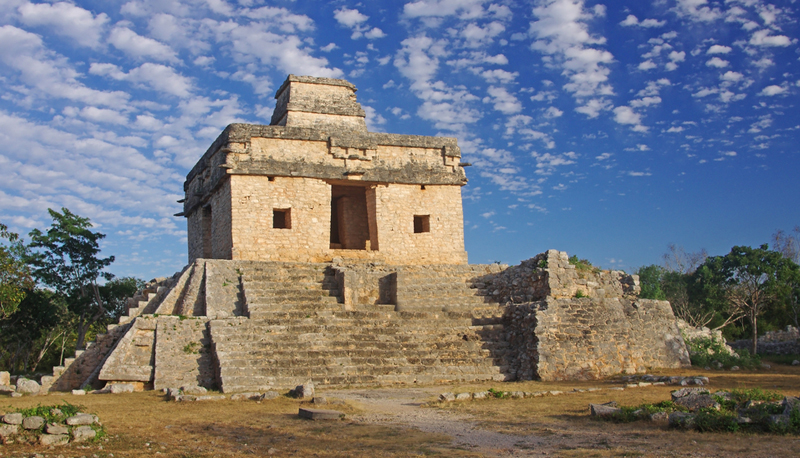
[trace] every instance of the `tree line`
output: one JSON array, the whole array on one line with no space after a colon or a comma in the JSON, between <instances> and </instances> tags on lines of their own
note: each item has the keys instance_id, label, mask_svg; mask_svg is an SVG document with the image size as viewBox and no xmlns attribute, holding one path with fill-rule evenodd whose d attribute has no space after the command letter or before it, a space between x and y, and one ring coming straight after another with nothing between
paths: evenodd
<instances>
[{"instance_id":1,"label":"tree line","mask_svg":"<svg viewBox=\"0 0 800 458\"><path fill-rule=\"evenodd\" d=\"M114 262L114 257L101 257L99 243L106 235L91 230L93 226L88 218L81 217L64 208L59 211L48 209L53 221L47 231L31 230L27 244L18 234L9 231L6 225L0 224L0 370L7 370L17 373L31 373L38 369L45 370L62 363L65 355L69 356L77 349L83 349L95 334L105 332L106 325L116 322L127 310L127 299L144 286L144 281L133 277L118 278L106 270Z\"/></svg>"},{"instance_id":2,"label":"tree line","mask_svg":"<svg viewBox=\"0 0 800 458\"><path fill-rule=\"evenodd\" d=\"M705 249L698 252L686 252L683 248L669 245L662 265L643 266L637 270L642 290L640 297L670 301L675 315L695 327L708 327L721 330L727 339L750 338L752 354L757 354L758 335L766 331L781 329L787 325L800 326L800 225L790 232L779 230L772 236L772 249L768 243L755 248L747 246L734 246L728 254L720 256L709 256Z\"/></svg>"}]
</instances>

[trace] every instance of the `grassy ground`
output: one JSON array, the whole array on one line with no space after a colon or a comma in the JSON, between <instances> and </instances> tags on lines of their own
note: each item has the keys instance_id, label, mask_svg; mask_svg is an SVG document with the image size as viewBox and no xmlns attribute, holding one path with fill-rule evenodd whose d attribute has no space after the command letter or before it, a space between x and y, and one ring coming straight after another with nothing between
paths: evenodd
<instances>
[{"instance_id":1,"label":"grassy ground","mask_svg":"<svg viewBox=\"0 0 800 458\"><path fill-rule=\"evenodd\" d=\"M38 454L47 457L135 457L298 456L496 456L453 444L451 437L392 425L357 421L364 406L352 404L326 406L346 412L346 420L321 422L302 420L296 416L301 402L287 397L261 403L228 401L185 403L167 402L159 392L146 392L124 395L104 395L78 396L54 394L44 397L0 398L0 413L23 407L58 404L64 401L85 406L88 411L99 415L109 434L107 441L86 445L72 445L54 448L17 444L0 446L0 457L28 457ZM668 399L672 386L611 391L607 390L528 399L498 399L433 405L419 409L440 409L447 413L466 415L482 429L521 438L519 445L496 453L512 456L532 455L581 456L800 456L800 438L792 436L681 432L653 423L616 424L594 421L588 417L588 404L615 401L624 406ZM760 388L796 396L800 395L800 367L774 366L771 370L750 372L688 371L660 371L659 375L706 375L711 377L711 389ZM479 391L491 388L508 391L570 390L578 388L619 386L606 381L553 383L535 382L443 386L433 392ZM532 447L531 437L537 445Z\"/></svg>"}]
</instances>

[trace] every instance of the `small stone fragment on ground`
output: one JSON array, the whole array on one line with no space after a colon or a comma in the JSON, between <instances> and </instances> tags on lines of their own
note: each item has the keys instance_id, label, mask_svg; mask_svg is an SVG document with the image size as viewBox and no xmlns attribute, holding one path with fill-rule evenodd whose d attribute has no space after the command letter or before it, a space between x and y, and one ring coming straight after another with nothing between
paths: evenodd
<instances>
[{"instance_id":1,"label":"small stone fragment on ground","mask_svg":"<svg viewBox=\"0 0 800 458\"><path fill-rule=\"evenodd\" d=\"M470 393L460 393L456 395L455 396L455 401L467 401L472 399L472 394Z\"/></svg>"},{"instance_id":2,"label":"small stone fragment on ground","mask_svg":"<svg viewBox=\"0 0 800 458\"><path fill-rule=\"evenodd\" d=\"M134 393L135 389L134 385L129 383L114 383L108 388L108 392L112 394Z\"/></svg>"},{"instance_id":3,"label":"small stone fragment on ground","mask_svg":"<svg viewBox=\"0 0 800 458\"><path fill-rule=\"evenodd\" d=\"M612 416L622 411L617 407L617 403L613 401L607 403L601 404L589 404L590 415L600 417L607 417Z\"/></svg>"},{"instance_id":4,"label":"small stone fragment on ground","mask_svg":"<svg viewBox=\"0 0 800 458\"><path fill-rule=\"evenodd\" d=\"M190 395L203 395L207 394L207 389L203 387L195 385L189 386L184 386L180 388L183 394Z\"/></svg>"},{"instance_id":5,"label":"small stone fragment on ground","mask_svg":"<svg viewBox=\"0 0 800 458\"><path fill-rule=\"evenodd\" d=\"M298 413L299 417L312 420L336 420L344 418L345 414L342 412L334 410L326 410L316 409L300 408Z\"/></svg>"}]
</instances>

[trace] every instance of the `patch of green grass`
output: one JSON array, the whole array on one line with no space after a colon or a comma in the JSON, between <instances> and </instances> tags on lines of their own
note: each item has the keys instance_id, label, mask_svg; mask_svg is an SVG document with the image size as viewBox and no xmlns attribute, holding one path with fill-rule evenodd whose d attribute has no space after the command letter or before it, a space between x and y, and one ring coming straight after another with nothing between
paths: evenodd
<instances>
[{"instance_id":1,"label":"patch of green grass","mask_svg":"<svg viewBox=\"0 0 800 458\"><path fill-rule=\"evenodd\" d=\"M21 409L17 409L17 412L21 413L24 417L33 416L39 416L44 418L46 423L60 423L65 421L69 417L73 416L79 412L83 411L86 408L82 406L70 404L64 400L64 404L51 406L42 406L41 404L36 407ZM60 415L57 411L56 410L60 411Z\"/></svg>"},{"instance_id":2,"label":"patch of green grass","mask_svg":"<svg viewBox=\"0 0 800 458\"><path fill-rule=\"evenodd\" d=\"M718 367L720 363L723 367L728 369L734 366L746 369L754 369L760 367L761 359L758 355L751 355L748 350L744 349L736 350L733 355L729 354L723 346L722 342L712 338L700 337L692 339L685 339L689 350L691 362L693 366L704 367Z\"/></svg>"}]
</instances>

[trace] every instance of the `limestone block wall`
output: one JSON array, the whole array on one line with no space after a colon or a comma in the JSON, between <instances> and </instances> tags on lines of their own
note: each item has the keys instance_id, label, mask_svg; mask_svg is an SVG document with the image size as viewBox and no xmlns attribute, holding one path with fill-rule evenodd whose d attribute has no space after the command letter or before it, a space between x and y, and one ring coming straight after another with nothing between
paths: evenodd
<instances>
[{"instance_id":1,"label":"limestone block wall","mask_svg":"<svg viewBox=\"0 0 800 458\"><path fill-rule=\"evenodd\" d=\"M463 228L463 213L461 205L461 189L457 186L428 186L413 185L392 184L387 186L380 186L375 187L377 238L383 257L392 264L467 264L467 254L464 249ZM428 221L427 232L415 233L414 216L426 217Z\"/></svg>"},{"instance_id":2,"label":"limestone block wall","mask_svg":"<svg viewBox=\"0 0 800 458\"><path fill-rule=\"evenodd\" d=\"M321 180L306 178L276 177L271 181L262 176L244 175L232 175L230 179L232 208L232 260L305 261L322 258L330 248L330 185ZM273 229L273 213L276 209L287 210L291 228Z\"/></svg>"},{"instance_id":3,"label":"limestone block wall","mask_svg":"<svg viewBox=\"0 0 800 458\"><path fill-rule=\"evenodd\" d=\"M690 366L689 356L667 301L638 300L634 301L617 298L592 299L588 298L557 299L549 298L544 301L512 305L508 311L509 343L515 350L511 364L518 380L576 380L595 379L619 373L641 373L650 368L676 368Z\"/></svg>"},{"instance_id":4,"label":"limestone block wall","mask_svg":"<svg viewBox=\"0 0 800 458\"><path fill-rule=\"evenodd\" d=\"M196 317L184 319L174 316L159 316L156 331L154 389L195 385L213 389L216 382L210 335L207 327L208 317Z\"/></svg>"}]
</instances>

